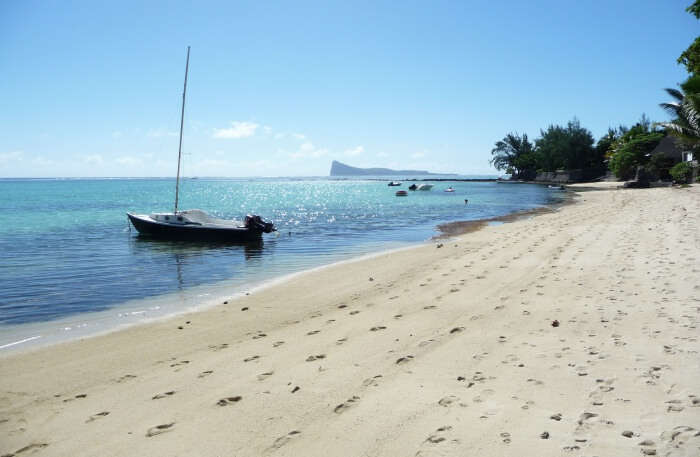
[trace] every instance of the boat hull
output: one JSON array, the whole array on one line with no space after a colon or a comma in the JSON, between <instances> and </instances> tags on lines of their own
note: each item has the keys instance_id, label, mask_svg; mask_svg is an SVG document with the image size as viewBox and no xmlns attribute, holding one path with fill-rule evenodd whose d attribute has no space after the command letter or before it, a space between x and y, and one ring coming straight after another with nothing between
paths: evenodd
<instances>
[{"instance_id":1,"label":"boat hull","mask_svg":"<svg viewBox=\"0 0 700 457\"><path fill-rule=\"evenodd\" d=\"M257 228L239 227L215 227L199 225L180 225L161 223L144 216L127 213L128 218L140 235L157 239L185 241L206 241L229 242L258 242L261 240L263 231Z\"/></svg>"}]
</instances>

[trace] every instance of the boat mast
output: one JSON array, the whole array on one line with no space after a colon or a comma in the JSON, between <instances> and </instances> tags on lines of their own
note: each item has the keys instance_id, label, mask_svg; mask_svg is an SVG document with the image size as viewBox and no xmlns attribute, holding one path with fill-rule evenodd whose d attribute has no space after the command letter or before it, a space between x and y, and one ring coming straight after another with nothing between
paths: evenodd
<instances>
[{"instance_id":1,"label":"boat mast","mask_svg":"<svg viewBox=\"0 0 700 457\"><path fill-rule=\"evenodd\" d=\"M181 118L180 133L179 137L178 160L177 175L176 182L176 186L175 205L174 214L177 214L179 191L180 164L181 160L181 152L183 131L185 102L187 84L188 68L189 64L190 46L187 46L187 55L185 76L182 101Z\"/></svg>"}]
</instances>

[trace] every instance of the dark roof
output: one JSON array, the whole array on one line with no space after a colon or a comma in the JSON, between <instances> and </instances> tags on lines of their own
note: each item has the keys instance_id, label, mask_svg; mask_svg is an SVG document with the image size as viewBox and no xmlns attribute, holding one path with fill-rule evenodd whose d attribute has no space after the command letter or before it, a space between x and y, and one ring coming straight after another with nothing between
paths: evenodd
<instances>
[{"instance_id":1,"label":"dark roof","mask_svg":"<svg viewBox=\"0 0 700 457\"><path fill-rule=\"evenodd\" d=\"M683 152L689 151L689 148L685 145L676 137L667 134L651 152L651 155L662 154L667 157L672 158L678 161L683 161Z\"/></svg>"}]
</instances>

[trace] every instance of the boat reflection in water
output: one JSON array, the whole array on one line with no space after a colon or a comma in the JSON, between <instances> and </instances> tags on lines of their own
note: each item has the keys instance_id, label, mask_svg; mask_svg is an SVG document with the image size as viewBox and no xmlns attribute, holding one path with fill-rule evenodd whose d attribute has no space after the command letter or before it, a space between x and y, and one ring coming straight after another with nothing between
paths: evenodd
<instances>
[{"instance_id":1,"label":"boat reflection in water","mask_svg":"<svg viewBox=\"0 0 700 457\"><path fill-rule=\"evenodd\" d=\"M159 240L140 235L131 238L130 246L135 259L139 259L138 264L133 268L147 270L150 274L143 274L144 281L148 280L153 281L153 270L159 271L158 284L154 288L162 288L164 282L178 289L182 289L196 285L230 279L241 276L248 268L262 261L263 253L263 240L244 243L202 242Z\"/></svg>"}]
</instances>

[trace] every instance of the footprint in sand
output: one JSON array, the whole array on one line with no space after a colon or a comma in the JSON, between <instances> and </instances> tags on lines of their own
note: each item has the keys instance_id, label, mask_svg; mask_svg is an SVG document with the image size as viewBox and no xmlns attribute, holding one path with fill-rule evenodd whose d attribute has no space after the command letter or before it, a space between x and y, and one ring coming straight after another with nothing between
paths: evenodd
<instances>
[{"instance_id":1,"label":"footprint in sand","mask_svg":"<svg viewBox=\"0 0 700 457\"><path fill-rule=\"evenodd\" d=\"M387 328L386 326L375 326L371 328L370 327L370 331L376 332L377 331L383 330Z\"/></svg>"},{"instance_id":2,"label":"footprint in sand","mask_svg":"<svg viewBox=\"0 0 700 457\"><path fill-rule=\"evenodd\" d=\"M690 426L684 425L679 425L668 431L662 432L661 437L662 455L696 455L697 450L700 449L700 431Z\"/></svg>"},{"instance_id":3,"label":"footprint in sand","mask_svg":"<svg viewBox=\"0 0 700 457\"><path fill-rule=\"evenodd\" d=\"M336 341L336 345L341 345L348 340L347 339L347 338L341 338Z\"/></svg>"},{"instance_id":4,"label":"footprint in sand","mask_svg":"<svg viewBox=\"0 0 700 457\"><path fill-rule=\"evenodd\" d=\"M215 345L211 345L210 344L209 349L213 349L211 350L216 351L222 350L228 348L228 343L222 343L224 344Z\"/></svg>"},{"instance_id":5,"label":"footprint in sand","mask_svg":"<svg viewBox=\"0 0 700 457\"><path fill-rule=\"evenodd\" d=\"M452 395L448 395L439 400L438 403L439 405L444 407L448 407L452 404L459 401L459 397Z\"/></svg>"},{"instance_id":6,"label":"footprint in sand","mask_svg":"<svg viewBox=\"0 0 700 457\"><path fill-rule=\"evenodd\" d=\"M31 444L26 446L18 450L13 453L3 455L2 457L10 457L30 451L35 451L46 447L49 445L46 443L33 443Z\"/></svg>"},{"instance_id":7,"label":"footprint in sand","mask_svg":"<svg viewBox=\"0 0 700 457\"><path fill-rule=\"evenodd\" d=\"M369 386L375 387L379 385L378 379L384 377L381 375L375 375L374 377L365 379L362 383L363 388L364 387L371 387Z\"/></svg>"},{"instance_id":8,"label":"footprint in sand","mask_svg":"<svg viewBox=\"0 0 700 457\"><path fill-rule=\"evenodd\" d=\"M395 363L398 364L402 364L410 362L414 357L411 355L406 355L408 356L401 357L398 359L397 359Z\"/></svg>"},{"instance_id":9,"label":"footprint in sand","mask_svg":"<svg viewBox=\"0 0 700 457\"><path fill-rule=\"evenodd\" d=\"M307 336L309 336L314 335L320 333L320 330L314 330L309 332L308 331Z\"/></svg>"},{"instance_id":10,"label":"footprint in sand","mask_svg":"<svg viewBox=\"0 0 700 457\"><path fill-rule=\"evenodd\" d=\"M339 414L343 412L349 408L355 403L360 400L360 397L354 395L349 399L345 401L345 402L338 405L334 408L334 412Z\"/></svg>"},{"instance_id":11,"label":"footprint in sand","mask_svg":"<svg viewBox=\"0 0 700 457\"><path fill-rule=\"evenodd\" d=\"M274 371L271 371L267 372L257 375L257 380L259 381L263 381L274 374Z\"/></svg>"},{"instance_id":12,"label":"footprint in sand","mask_svg":"<svg viewBox=\"0 0 700 457\"><path fill-rule=\"evenodd\" d=\"M89 423L94 421L98 419L106 416L110 414L110 412L108 411L103 411L90 416L88 420L85 421L85 423Z\"/></svg>"},{"instance_id":13,"label":"footprint in sand","mask_svg":"<svg viewBox=\"0 0 700 457\"><path fill-rule=\"evenodd\" d=\"M286 444L296 435L300 434L302 432L295 430L293 430L286 435L280 436L282 437L277 438L270 448L271 449L278 449L285 445Z\"/></svg>"},{"instance_id":14,"label":"footprint in sand","mask_svg":"<svg viewBox=\"0 0 700 457\"><path fill-rule=\"evenodd\" d=\"M317 360L323 359L327 356L324 354L321 354L317 355L312 355L308 356L306 360L307 362L311 362Z\"/></svg>"},{"instance_id":15,"label":"footprint in sand","mask_svg":"<svg viewBox=\"0 0 700 457\"><path fill-rule=\"evenodd\" d=\"M175 425L175 421L171 423L158 425L154 427L149 428L146 434L146 437L151 437L164 433L171 431L173 426Z\"/></svg>"},{"instance_id":16,"label":"footprint in sand","mask_svg":"<svg viewBox=\"0 0 700 457\"><path fill-rule=\"evenodd\" d=\"M127 374L123 376L114 380L114 382L119 383L127 382L128 381L137 377L135 375Z\"/></svg>"},{"instance_id":17,"label":"footprint in sand","mask_svg":"<svg viewBox=\"0 0 700 457\"><path fill-rule=\"evenodd\" d=\"M259 355L256 355L248 357L243 360L244 362L248 362L256 360L260 358L260 356Z\"/></svg>"},{"instance_id":18,"label":"footprint in sand","mask_svg":"<svg viewBox=\"0 0 700 457\"><path fill-rule=\"evenodd\" d=\"M433 444L437 444L442 442L447 439L441 435L448 431L452 430L452 426L447 425L439 428L424 441Z\"/></svg>"},{"instance_id":19,"label":"footprint in sand","mask_svg":"<svg viewBox=\"0 0 700 457\"><path fill-rule=\"evenodd\" d=\"M213 373L213 370L206 370L208 371L201 372L198 376L198 378L203 378Z\"/></svg>"},{"instance_id":20,"label":"footprint in sand","mask_svg":"<svg viewBox=\"0 0 700 457\"><path fill-rule=\"evenodd\" d=\"M286 342L283 341L277 341L273 343L273 347L275 347L275 348L280 346Z\"/></svg>"},{"instance_id":21,"label":"footprint in sand","mask_svg":"<svg viewBox=\"0 0 700 457\"><path fill-rule=\"evenodd\" d=\"M64 399L63 402L65 403L70 402L76 399L83 399L87 397L87 394L79 394L72 398ZM57 395L55 396L59 396L61 395ZM4 457L3 455L2 457Z\"/></svg>"},{"instance_id":22,"label":"footprint in sand","mask_svg":"<svg viewBox=\"0 0 700 457\"><path fill-rule=\"evenodd\" d=\"M173 391L169 391L161 394L158 394L152 397L152 400L156 400L166 398L175 394L177 392Z\"/></svg>"},{"instance_id":23,"label":"footprint in sand","mask_svg":"<svg viewBox=\"0 0 700 457\"><path fill-rule=\"evenodd\" d=\"M226 397L219 400L216 404L219 406L227 406L238 402L243 398L240 396L233 396L231 397Z\"/></svg>"}]
</instances>

